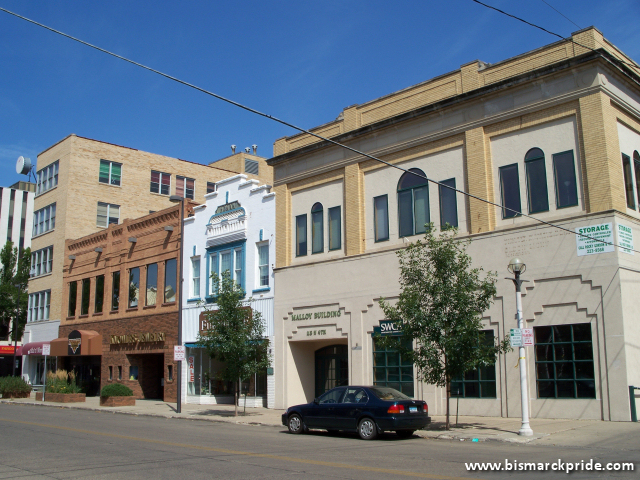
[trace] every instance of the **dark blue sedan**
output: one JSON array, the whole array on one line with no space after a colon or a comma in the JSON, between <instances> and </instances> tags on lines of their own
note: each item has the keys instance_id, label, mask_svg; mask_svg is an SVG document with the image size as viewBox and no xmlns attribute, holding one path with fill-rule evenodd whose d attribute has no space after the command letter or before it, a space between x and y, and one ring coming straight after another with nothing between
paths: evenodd
<instances>
[{"instance_id":1,"label":"dark blue sedan","mask_svg":"<svg viewBox=\"0 0 640 480\"><path fill-rule=\"evenodd\" d=\"M410 437L416 430L424 428L431 421L426 402L413 399L392 388L379 386L343 386L329 390L311 403L289 407L282 415L282 423L294 434L299 434L311 429L322 429L330 431L357 431L362 439L369 440L376 438L378 434L387 431L395 431L397 435L403 438Z\"/></svg>"}]
</instances>

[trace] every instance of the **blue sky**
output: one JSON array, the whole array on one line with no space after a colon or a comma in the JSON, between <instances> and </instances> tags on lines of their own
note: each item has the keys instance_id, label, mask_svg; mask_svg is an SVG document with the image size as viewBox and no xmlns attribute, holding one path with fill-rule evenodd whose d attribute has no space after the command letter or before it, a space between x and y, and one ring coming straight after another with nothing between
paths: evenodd
<instances>
[{"instance_id":1,"label":"blue sky","mask_svg":"<svg viewBox=\"0 0 640 480\"><path fill-rule=\"evenodd\" d=\"M306 2L294 1L137 2L114 0L108 2L23 0L0 0L2 7L307 129L335 119L345 106L362 103L456 69L475 58L493 63L558 40L554 37L467 0L432 1L398 0L392 2L375 0ZM262 118L62 37L0 11L0 187L25 178L14 173L18 155L30 156L34 162L38 153L71 133L133 148L206 164L229 155L231 143L240 149L257 143L260 156L271 157L274 141L296 131ZM545 0L581 27L596 25L606 37L635 60L640 62L640 1ZM515 1L485 0L489 3L565 36L579 29L540 0Z\"/></svg>"}]
</instances>

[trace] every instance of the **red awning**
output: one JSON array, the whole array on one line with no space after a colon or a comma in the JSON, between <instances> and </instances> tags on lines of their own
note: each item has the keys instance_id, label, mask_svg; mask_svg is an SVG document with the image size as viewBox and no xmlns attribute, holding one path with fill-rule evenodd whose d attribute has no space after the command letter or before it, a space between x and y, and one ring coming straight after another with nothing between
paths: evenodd
<instances>
[{"instance_id":1,"label":"red awning","mask_svg":"<svg viewBox=\"0 0 640 480\"><path fill-rule=\"evenodd\" d=\"M15 349L13 345L0 345L0 355L13 355ZM18 346L16 352L16 356L20 356L22 355L21 350L21 346Z\"/></svg>"},{"instance_id":2,"label":"red awning","mask_svg":"<svg viewBox=\"0 0 640 480\"><path fill-rule=\"evenodd\" d=\"M22 355L42 355L43 349L43 345L47 345L51 343L48 341L44 342L32 342L22 345Z\"/></svg>"}]
</instances>

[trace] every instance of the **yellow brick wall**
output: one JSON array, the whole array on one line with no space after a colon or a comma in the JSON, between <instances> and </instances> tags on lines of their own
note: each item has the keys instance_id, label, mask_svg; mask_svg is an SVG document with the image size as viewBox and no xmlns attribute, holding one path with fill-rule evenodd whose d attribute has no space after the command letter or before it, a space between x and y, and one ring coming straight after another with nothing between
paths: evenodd
<instances>
[{"instance_id":1,"label":"yellow brick wall","mask_svg":"<svg viewBox=\"0 0 640 480\"><path fill-rule=\"evenodd\" d=\"M291 193L286 184L281 184L274 188L276 195L276 267L283 267L288 266L291 262L292 253L291 232Z\"/></svg>"},{"instance_id":2,"label":"yellow brick wall","mask_svg":"<svg viewBox=\"0 0 640 480\"><path fill-rule=\"evenodd\" d=\"M346 166L344 172L344 208L345 216L344 221L345 227L345 251L346 255L355 255L364 252L364 243L365 237L364 228L364 183L363 174L359 164L356 163L351 165Z\"/></svg>"}]
</instances>

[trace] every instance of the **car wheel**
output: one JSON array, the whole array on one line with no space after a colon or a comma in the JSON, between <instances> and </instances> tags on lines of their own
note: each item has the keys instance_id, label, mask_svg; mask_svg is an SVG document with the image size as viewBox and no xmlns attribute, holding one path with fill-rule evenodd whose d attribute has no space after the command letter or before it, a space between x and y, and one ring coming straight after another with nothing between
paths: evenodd
<instances>
[{"instance_id":1,"label":"car wheel","mask_svg":"<svg viewBox=\"0 0 640 480\"><path fill-rule=\"evenodd\" d=\"M297 414L291 414L288 419L288 429L290 433L294 434L298 434L302 433L305 429L301 417Z\"/></svg>"},{"instance_id":2,"label":"car wheel","mask_svg":"<svg viewBox=\"0 0 640 480\"><path fill-rule=\"evenodd\" d=\"M360 421L358 428L358 432L361 439L366 440L374 440L377 436L377 427L375 423L371 418L365 418Z\"/></svg>"},{"instance_id":3,"label":"car wheel","mask_svg":"<svg viewBox=\"0 0 640 480\"><path fill-rule=\"evenodd\" d=\"M400 431L396 431L397 436L401 438L409 438L413 435L414 431L415 430L398 430Z\"/></svg>"}]
</instances>

